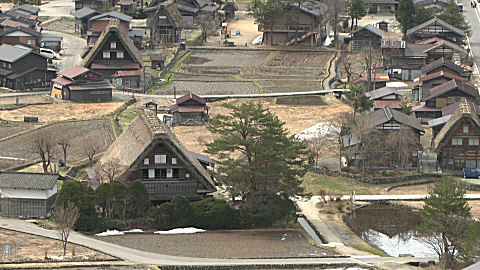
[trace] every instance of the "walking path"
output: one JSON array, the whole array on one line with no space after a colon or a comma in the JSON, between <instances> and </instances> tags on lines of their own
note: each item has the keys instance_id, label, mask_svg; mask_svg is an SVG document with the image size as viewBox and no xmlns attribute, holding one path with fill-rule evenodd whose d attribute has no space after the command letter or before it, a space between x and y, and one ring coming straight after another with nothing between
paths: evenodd
<instances>
[{"instance_id":1,"label":"walking path","mask_svg":"<svg viewBox=\"0 0 480 270\"><path fill-rule=\"evenodd\" d=\"M343 258L302 258L280 259L221 259L199 258L173 256L165 255L142 251L121 246L88 237L76 232L72 232L69 239L69 242L77 244L99 251L126 261L145 264L162 265L193 266L224 266L247 265L328 265L332 267L340 265L369 265L373 263L394 263L405 264L413 261L418 262L428 262L436 258L381 257L375 256L355 256ZM26 221L22 220L0 217L0 228L56 239L60 239L58 232L44 229Z\"/></svg>"}]
</instances>

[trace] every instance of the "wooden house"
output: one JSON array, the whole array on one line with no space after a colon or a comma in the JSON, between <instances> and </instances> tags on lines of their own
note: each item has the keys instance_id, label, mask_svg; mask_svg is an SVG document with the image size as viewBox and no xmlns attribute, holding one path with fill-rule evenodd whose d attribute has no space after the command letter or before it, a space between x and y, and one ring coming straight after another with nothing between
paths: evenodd
<instances>
[{"instance_id":1,"label":"wooden house","mask_svg":"<svg viewBox=\"0 0 480 270\"><path fill-rule=\"evenodd\" d=\"M421 68L421 72L422 76L424 76L441 71L447 72L453 74L469 79L471 75L472 71L466 69L450 60L445 59L447 58L442 57Z\"/></svg>"},{"instance_id":2,"label":"wooden house","mask_svg":"<svg viewBox=\"0 0 480 270\"><path fill-rule=\"evenodd\" d=\"M22 21L17 21L10 19L8 17L0 20L0 32L2 32L10 29L15 28L21 27L26 28L33 30L35 30L35 25L31 25L26 23L20 22Z\"/></svg>"},{"instance_id":3,"label":"wooden house","mask_svg":"<svg viewBox=\"0 0 480 270\"><path fill-rule=\"evenodd\" d=\"M357 131L351 134L344 135L340 138L342 157L345 158L349 167L361 166L363 158L360 150L362 143L362 136L375 137L381 140L391 140L391 133L404 129L409 130L414 137L416 143L412 150L412 155L409 161L409 167L416 167L418 164L417 152L423 149L420 140L420 136L425 132L422 126L414 116L407 115L397 110L392 110L387 106L382 109L376 110L360 116L356 121L361 124L361 131ZM395 158L396 152L392 149L386 148L381 151L384 153L390 153L391 159L378 160L377 167L391 168L396 167ZM361 136L360 133L366 133Z\"/></svg>"},{"instance_id":4,"label":"wooden house","mask_svg":"<svg viewBox=\"0 0 480 270\"><path fill-rule=\"evenodd\" d=\"M365 93L365 96L369 97L369 98L373 103L373 110L383 109L387 106L392 109L397 110L402 110L402 101L401 96L396 89L389 87L383 87L378 89Z\"/></svg>"},{"instance_id":5,"label":"wooden house","mask_svg":"<svg viewBox=\"0 0 480 270\"><path fill-rule=\"evenodd\" d=\"M125 14L127 13L131 13L136 11L136 4L135 0L120 0L116 3L120 6L120 11Z\"/></svg>"},{"instance_id":6,"label":"wooden house","mask_svg":"<svg viewBox=\"0 0 480 270\"><path fill-rule=\"evenodd\" d=\"M40 8L35 6L29 5L22 5L14 7L7 11L7 13L11 13L16 11L20 11L35 16L39 17L38 16L40 9Z\"/></svg>"},{"instance_id":7,"label":"wooden house","mask_svg":"<svg viewBox=\"0 0 480 270\"><path fill-rule=\"evenodd\" d=\"M136 90L140 89L141 85L140 83L141 81L141 71L139 70L120 70L118 71L112 75L112 82L115 87L115 88L124 90L127 89L131 90L135 89Z\"/></svg>"},{"instance_id":8,"label":"wooden house","mask_svg":"<svg viewBox=\"0 0 480 270\"><path fill-rule=\"evenodd\" d=\"M441 70L439 71L415 78L413 82L412 95L412 101L418 101L423 100L423 98L429 95L431 89L442 84L454 79L458 81L463 82L467 81L467 78L462 77L454 73L446 71Z\"/></svg>"},{"instance_id":9,"label":"wooden house","mask_svg":"<svg viewBox=\"0 0 480 270\"><path fill-rule=\"evenodd\" d=\"M201 125L208 120L208 111L209 107L207 106L206 101L202 98L194 94L190 93L186 95L177 99L175 104L170 107L170 111L173 115L173 125Z\"/></svg>"},{"instance_id":10,"label":"wooden house","mask_svg":"<svg viewBox=\"0 0 480 270\"><path fill-rule=\"evenodd\" d=\"M394 14L398 6L398 4L399 0L366 0L363 2L367 5L368 9L368 13L373 14Z\"/></svg>"},{"instance_id":11,"label":"wooden house","mask_svg":"<svg viewBox=\"0 0 480 270\"><path fill-rule=\"evenodd\" d=\"M181 26L185 28L196 28L200 25L209 24L214 23L216 16L217 10L217 6L210 0L172 0L173 4L179 12L182 18ZM159 5L162 3L165 5L169 5L171 1L159 0L153 0L149 5L149 7L145 9L145 13L151 18L157 10Z\"/></svg>"},{"instance_id":12,"label":"wooden house","mask_svg":"<svg viewBox=\"0 0 480 270\"><path fill-rule=\"evenodd\" d=\"M324 28L328 21L328 16L324 16L327 10L327 6L325 4L318 2L305 2L299 7L293 4L290 6L290 10L281 15L275 17L273 23L269 25L259 24L258 27L258 31L263 32L263 44L271 46L275 45L288 46L295 45L295 41L297 38L297 45L302 46L315 47L321 44L324 40L320 40L320 31L325 32ZM298 30L296 23L291 23L292 20L298 18Z\"/></svg>"},{"instance_id":13,"label":"wooden house","mask_svg":"<svg viewBox=\"0 0 480 270\"><path fill-rule=\"evenodd\" d=\"M432 147L437 153L438 162L443 171L450 171L460 173L463 168L480 168L480 148L479 144L480 136L480 120L477 114L472 109L469 103L466 101L459 106L459 107L440 131L433 139Z\"/></svg>"},{"instance_id":14,"label":"wooden house","mask_svg":"<svg viewBox=\"0 0 480 270\"><path fill-rule=\"evenodd\" d=\"M18 47L5 44L0 46L0 86L16 90L24 90L43 89L48 88L51 84L50 80L55 77L56 72L48 69L47 59L43 56L31 49Z\"/></svg>"},{"instance_id":15,"label":"wooden house","mask_svg":"<svg viewBox=\"0 0 480 270\"><path fill-rule=\"evenodd\" d=\"M414 4L417 8L423 9L431 11L435 14L442 12L442 11L450 2L450 0L413 0Z\"/></svg>"},{"instance_id":16,"label":"wooden house","mask_svg":"<svg viewBox=\"0 0 480 270\"><path fill-rule=\"evenodd\" d=\"M458 43L462 43L466 36L463 30L457 28L447 23L436 17L435 17L430 20L423 23L412 28L407 30L406 34L406 38L410 40L416 41L423 40L434 37L438 37L449 41Z\"/></svg>"},{"instance_id":17,"label":"wooden house","mask_svg":"<svg viewBox=\"0 0 480 270\"><path fill-rule=\"evenodd\" d=\"M89 68L91 70L102 74L105 79L111 79L113 74L119 71L139 71L143 66L143 62L141 54L135 46L133 42L127 35L127 33L120 23L120 20L116 19L112 19L95 44L86 55L83 59L82 66Z\"/></svg>"},{"instance_id":18,"label":"wooden house","mask_svg":"<svg viewBox=\"0 0 480 270\"><path fill-rule=\"evenodd\" d=\"M99 14L96 10L89 7L84 7L71 13L75 18L75 33L77 33L83 36L87 34L89 27L89 19Z\"/></svg>"},{"instance_id":19,"label":"wooden house","mask_svg":"<svg viewBox=\"0 0 480 270\"><path fill-rule=\"evenodd\" d=\"M155 69L159 69L163 68L165 64L166 56L160 54L156 54L154 55L150 55L151 64L151 68Z\"/></svg>"},{"instance_id":20,"label":"wooden house","mask_svg":"<svg viewBox=\"0 0 480 270\"><path fill-rule=\"evenodd\" d=\"M51 92L51 96L57 99L66 100L70 100L73 102L105 102L112 101L112 85L106 80L104 80L102 75L87 68L79 66L73 66L61 72L60 71L60 76L52 80L53 84Z\"/></svg>"},{"instance_id":21,"label":"wooden house","mask_svg":"<svg viewBox=\"0 0 480 270\"><path fill-rule=\"evenodd\" d=\"M131 17L122 13L117 12L113 11L109 11L111 12L104 13L91 17L88 22L89 24L89 29L87 32L87 43L90 45L95 44L101 34L107 27L112 19L118 19L118 27L122 29L123 31L128 33L130 29L130 25Z\"/></svg>"},{"instance_id":22,"label":"wooden house","mask_svg":"<svg viewBox=\"0 0 480 270\"><path fill-rule=\"evenodd\" d=\"M455 60L460 61L469 57L467 50L455 43L436 37L435 37L424 40L416 42L418 43L407 42L400 40L382 40L382 49L383 61L386 68L396 72L393 76L403 80L412 80L421 75L421 68L441 58L448 60Z\"/></svg>"},{"instance_id":23,"label":"wooden house","mask_svg":"<svg viewBox=\"0 0 480 270\"><path fill-rule=\"evenodd\" d=\"M43 35L42 33L41 43L41 47L43 48L47 48L55 51L58 52L61 50L62 50L62 44L63 38L60 36L56 36L44 33Z\"/></svg>"},{"instance_id":24,"label":"wooden house","mask_svg":"<svg viewBox=\"0 0 480 270\"><path fill-rule=\"evenodd\" d=\"M377 89L381 88L386 87L386 83L390 80L389 74L387 73L381 72L383 73L377 72L378 73L372 72L371 77L372 90L373 89ZM360 85L364 88L363 89L367 90L368 86L368 77L367 73L362 73L359 78L351 82L354 85Z\"/></svg>"},{"instance_id":25,"label":"wooden house","mask_svg":"<svg viewBox=\"0 0 480 270\"><path fill-rule=\"evenodd\" d=\"M30 47L35 47L39 48L41 43L40 43L42 36L40 32L19 26L15 28L11 28L0 33L0 44L7 44L11 45L22 44L28 45Z\"/></svg>"},{"instance_id":26,"label":"wooden house","mask_svg":"<svg viewBox=\"0 0 480 270\"><path fill-rule=\"evenodd\" d=\"M0 216L31 218L46 218L52 212L57 193L57 181L59 178L59 174L32 173L13 172L0 172Z\"/></svg>"},{"instance_id":27,"label":"wooden house","mask_svg":"<svg viewBox=\"0 0 480 270\"><path fill-rule=\"evenodd\" d=\"M232 1L226 1L222 7L221 10L224 12L226 21L227 20L230 20L235 18L235 12L238 11L238 6Z\"/></svg>"},{"instance_id":28,"label":"wooden house","mask_svg":"<svg viewBox=\"0 0 480 270\"><path fill-rule=\"evenodd\" d=\"M100 13L105 12L111 7L113 6L113 1L111 0L74 0L75 6L75 11L76 11L85 7L87 7L95 10Z\"/></svg>"},{"instance_id":29,"label":"wooden house","mask_svg":"<svg viewBox=\"0 0 480 270\"><path fill-rule=\"evenodd\" d=\"M147 15L147 25L149 26L151 43L156 45L161 44L171 44L180 42L181 30L183 22L182 16L172 0L168 0L156 6L146 9L145 12Z\"/></svg>"},{"instance_id":30,"label":"wooden house","mask_svg":"<svg viewBox=\"0 0 480 270\"><path fill-rule=\"evenodd\" d=\"M433 138L435 138L443 127L450 119L455 112L459 109L460 105L465 103L469 104L470 107L473 113L477 114L480 118L480 105L466 99L462 99L462 100L456 103L447 106L443 108L442 109L442 117L437 118L429 121L428 122L429 127L432 128Z\"/></svg>"},{"instance_id":31,"label":"wooden house","mask_svg":"<svg viewBox=\"0 0 480 270\"><path fill-rule=\"evenodd\" d=\"M142 49L144 48L143 44L143 40L146 35L147 34L145 30L130 30L128 33L128 35L132 40L136 48L137 47L138 49Z\"/></svg>"},{"instance_id":32,"label":"wooden house","mask_svg":"<svg viewBox=\"0 0 480 270\"><path fill-rule=\"evenodd\" d=\"M415 115L422 123L426 123L430 120L437 118L442 117L442 109L447 106L455 103L465 98L466 99L473 102L478 103L480 96L477 89L469 82L463 82L452 79L452 80L430 89L425 93L426 95L420 100L424 102L413 108Z\"/></svg>"},{"instance_id":33,"label":"wooden house","mask_svg":"<svg viewBox=\"0 0 480 270\"><path fill-rule=\"evenodd\" d=\"M103 165L115 162L119 171L117 179L128 184L136 180L142 181L145 185L150 199L154 201L166 201L177 195L182 195L192 200L203 199L207 194L217 191L212 178L198 161L175 136L169 128L150 110L146 109L139 112L133 121L122 133L95 165L95 169L100 172Z\"/></svg>"},{"instance_id":34,"label":"wooden house","mask_svg":"<svg viewBox=\"0 0 480 270\"><path fill-rule=\"evenodd\" d=\"M352 50L365 50L371 47L373 51L381 48L382 37L385 33L384 31L371 25L367 25L357 30L352 33Z\"/></svg>"}]
</instances>

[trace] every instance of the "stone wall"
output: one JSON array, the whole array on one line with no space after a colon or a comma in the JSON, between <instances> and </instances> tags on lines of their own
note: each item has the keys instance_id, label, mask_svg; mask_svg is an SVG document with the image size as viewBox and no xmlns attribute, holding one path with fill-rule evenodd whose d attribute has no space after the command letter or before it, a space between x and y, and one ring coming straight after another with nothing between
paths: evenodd
<instances>
[{"instance_id":1,"label":"stone wall","mask_svg":"<svg viewBox=\"0 0 480 270\"><path fill-rule=\"evenodd\" d=\"M353 174L345 172L339 171L330 170L322 168L313 168L312 171L319 174L335 177L342 177L356 180L362 182L370 184L380 184L397 183L425 178L427 177L436 178L440 178L443 175L430 173L431 174L421 174L401 176L387 177L367 177Z\"/></svg>"}]
</instances>

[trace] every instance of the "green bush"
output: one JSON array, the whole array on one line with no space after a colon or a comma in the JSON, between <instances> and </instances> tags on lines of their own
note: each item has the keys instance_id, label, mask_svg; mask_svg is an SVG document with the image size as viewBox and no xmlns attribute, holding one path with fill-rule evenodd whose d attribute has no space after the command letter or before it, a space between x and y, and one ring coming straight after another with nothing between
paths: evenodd
<instances>
[{"instance_id":1,"label":"green bush","mask_svg":"<svg viewBox=\"0 0 480 270\"><path fill-rule=\"evenodd\" d=\"M295 207L292 201L287 198L283 198L273 193L260 193L249 198L241 208L242 223L243 227L262 227L281 226L293 223L295 221L296 213Z\"/></svg>"},{"instance_id":2,"label":"green bush","mask_svg":"<svg viewBox=\"0 0 480 270\"><path fill-rule=\"evenodd\" d=\"M143 182L136 180L128 186L128 195L127 193L128 198L127 209L128 209L127 214L129 218L137 218L146 216L150 207L150 202L148 194L145 186Z\"/></svg>"},{"instance_id":3,"label":"green bush","mask_svg":"<svg viewBox=\"0 0 480 270\"><path fill-rule=\"evenodd\" d=\"M193 212L192 223L193 226L198 227L205 229L230 229L241 228L239 211L234 209L225 201L212 198L208 198L203 200L192 203Z\"/></svg>"}]
</instances>

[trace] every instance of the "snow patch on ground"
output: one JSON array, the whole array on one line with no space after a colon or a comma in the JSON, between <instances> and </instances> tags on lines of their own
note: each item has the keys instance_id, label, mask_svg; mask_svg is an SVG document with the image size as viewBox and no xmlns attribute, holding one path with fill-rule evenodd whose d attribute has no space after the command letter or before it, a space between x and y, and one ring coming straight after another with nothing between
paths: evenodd
<instances>
[{"instance_id":1,"label":"snow patch on ground","mask_svg":"<svg viewBox=\"0 0 480 270\"><path fill-rule=\"evenodd\" d=\"M145 232L141 229L130 229L132 230L122 231L124 233L141 233Z\"/></svg>"},{"instance_id":2,"label":"snow patch on ground","mask_svg":"<svg viewBox=\"0 0 480 270\"><path fill-rule=\"evenodd\" d=\"M297 136L298 139L303 140L324 139L328 140L337 139L340 132L340 128L336 127L335 126L328 123L325 123L322 122L318 123L313 126L301 131Z\"/></svg>"},{"instance_id":3,"label":"snow patch on ground","mask_svg":"<svg viewBox=\"0 0 480 270\"><path fill-rule=\"evenodd\" d=\"M191 234L205 232L207 231L205 230L192 227L187 227L189 228L176 228L171 230L165 231L159 231L153 232L156 234Z\"/></svg>"},{"instance_id":4,"label":"snow patch on ground","mask_svg":"<svg viewBox=\"0 0 480 270\"><path fill-rule=\"evenodd\" d=\"M97 236L112 236L119 235L123 235L126 233L116 230L108 230L105 232L101 232L103 233L94 234Z\"/></svg>"},{"instance_id":5,"label":"snow patch on ground","mask_svg":"<svg viewBox=\"0 0 480 270\"><path fill-rule=\"evenodd\" d=\"M408 85L406 83L402 82L387 82L386 86L388 87L397 88L408 88Z\"/></svg>"}]
</instances>

